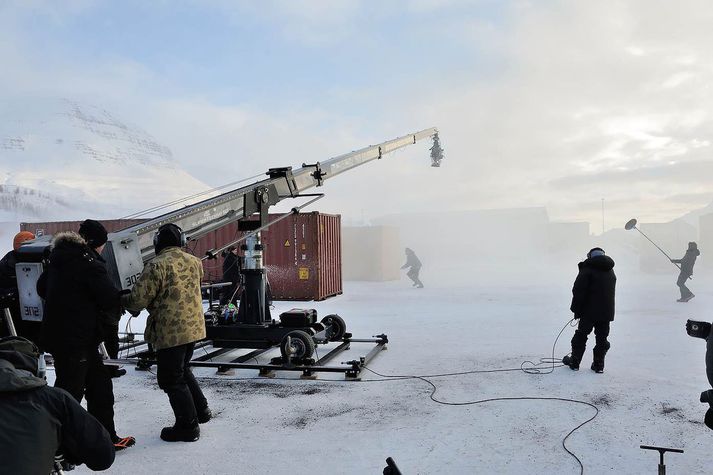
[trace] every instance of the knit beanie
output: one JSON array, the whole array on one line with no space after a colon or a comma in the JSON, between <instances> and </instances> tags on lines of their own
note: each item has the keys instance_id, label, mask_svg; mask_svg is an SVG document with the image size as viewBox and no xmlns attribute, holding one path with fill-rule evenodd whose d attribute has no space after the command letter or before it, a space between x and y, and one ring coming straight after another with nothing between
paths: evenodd
<instances>
[{"instance_id":1,"label":"knit beanie","mask_svg":"<svg viewBox=\"0 0 713 475\"><path fill-rule=\"evenodd\" d=\"M103 225L99 222L91 219L87 219L81 223L78 233L87 243L92 249L96 249L107 242L107 231Z\"/></svg>"},{"instance_id":2,"label":"knit beanie","mask_svg":"<svg viewBox=\"0 0 713 475\"><path fill-rule=\"evenodd\" d=\"M27 231L21 231L14 236L13 243L13 248L16 252L24 242L30 240L35 239L36 236L31 232Z\"/></svg>"}]
</instances>

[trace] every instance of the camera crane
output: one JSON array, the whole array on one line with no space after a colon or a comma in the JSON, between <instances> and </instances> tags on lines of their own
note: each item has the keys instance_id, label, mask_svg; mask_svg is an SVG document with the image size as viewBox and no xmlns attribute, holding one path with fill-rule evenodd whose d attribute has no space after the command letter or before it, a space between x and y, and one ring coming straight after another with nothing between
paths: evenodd
<instances>
[{"instance_id":1,"label":"camera crane","mask_svg":"<svg viewBox=\"0 0 713 475\"><path fill-rule=\"evenodd\" d=\"M317 371L331 371L323 364L342 350L348 349L351 342L374 342L377 346L367 355L338 370L350 377L356 377L361 369L388 341L384 334L369 340L354 340L347 331L345 321L337 315L329 315L318 322L316 310L294 309L281 315L277 321L271 318L266 292L267 280L260 232L278 220L285 218L324 196L319 193L304 193L311 188L320 186L327 180L427 138L432 138L431 156L432 166L439 167L443 156L436 128L429 128L319 162L298 167L271 168L266 173L268 178L224 193L110 234L103 254L106 260L109 273L122 289L130 289L141 274L144 264L154 256L153 236L163 224L173 223L182 228L188 243L237 220L239 230L246 233L240 239L208 252L202 259L213 258L222 250L243 240L245 266L241 271L244 276L244 284L236 321L229 324L218 321L218 312L211 308L206 314L207 341L218 350L206 356L224 354L236 348L250 348L260 350L228 363L215 363L201 356L190 364L197 366L217 366L224 370L235 367L255 368L266 374L276 369L302 370L306 377ZM310 198L310 200L273 221L268 220L268 209L287 198ZM250 365L243 362L279 344L282 358L275 358L272 365ZM341 341L341 345L316 362L311 359L316 344ZM149 350L138 354L139 366L151 365L153 356Z\"/></svg>"}]
</instances>

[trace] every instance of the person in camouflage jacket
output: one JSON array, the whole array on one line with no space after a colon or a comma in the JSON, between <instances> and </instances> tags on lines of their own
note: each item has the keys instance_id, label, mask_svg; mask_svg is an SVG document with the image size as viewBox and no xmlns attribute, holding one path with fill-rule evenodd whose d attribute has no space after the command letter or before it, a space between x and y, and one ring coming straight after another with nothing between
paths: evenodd
<instances>
[{"instance_id":1,"label":"person in camouflage jacket","mask_svg":"<svg viewBox=\"0 0 713 475\"><path fill-rule=\"evenodd\" d=\"M167 394L176 418L175 426L163 428L161 438L166 441L197 441L200 434L198 423L205 423L212 417L207 401L189 367L195 344L206 336L200 285L204 273L200 260L182 250L183 234L179 226L168 224L160 228L154 240L156 257L148 263L130 293L122 296L122 302L127 311L136 312L144 308L150 311L144 336L156 352L158 385Z\"/></svg>"}]
</instances>

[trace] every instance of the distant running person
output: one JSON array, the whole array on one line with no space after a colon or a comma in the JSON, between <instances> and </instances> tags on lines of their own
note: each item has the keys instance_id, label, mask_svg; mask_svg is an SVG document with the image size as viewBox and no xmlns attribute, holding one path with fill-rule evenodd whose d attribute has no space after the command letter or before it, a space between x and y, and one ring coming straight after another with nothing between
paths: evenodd
<instances>
[{"instance_id":1,"label":"distant running person","mask_svg":"<svg viewBox=\"0 0 713 475\"><path fill-rule=\"evenodd\" d=\"M419 273L422 265L421 262L415 254L414 251L409 248L405 248L405 252L407 259L406 263L400 269L405 269L410 267L410 269L407 273L407 275L413 282L413 286L417 288L424 288L423 284L419 278Z\"/></svg>"},{"instance_id":2,"label":"distant running person","mask_svg":"<svg viewBox=\"0 0 713 475\"><path fill-rule=\"evenodd\" d=\"M688 248L683 258L679 259L671 259L671 262L675 264L680 264L680 273L677 281L677 285L680 290L681 298L676 301L679 302L687 302L696 296L687 288L686 283L689 277L693 275L693 268L696 260L700 253L695 242L688 242Z\"/></svg>"}]
</instances>

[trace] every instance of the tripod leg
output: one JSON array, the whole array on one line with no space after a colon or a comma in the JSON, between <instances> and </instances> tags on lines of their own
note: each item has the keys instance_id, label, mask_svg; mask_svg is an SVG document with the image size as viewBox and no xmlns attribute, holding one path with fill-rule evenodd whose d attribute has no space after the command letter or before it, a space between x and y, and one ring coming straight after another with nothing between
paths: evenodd
<instances>
[{"instance_id":1,"label":"tripod leg","mask_svg":"<svg viewBox=\"0 0 713 475\"><path fill-rule=\"evenodd\" d=\"M14 323L12 319L10 311L8 308L4 308L4 316L8 330L11 336L17 336L16 327L15 329Z\"/></svg>"}]
</instances>

